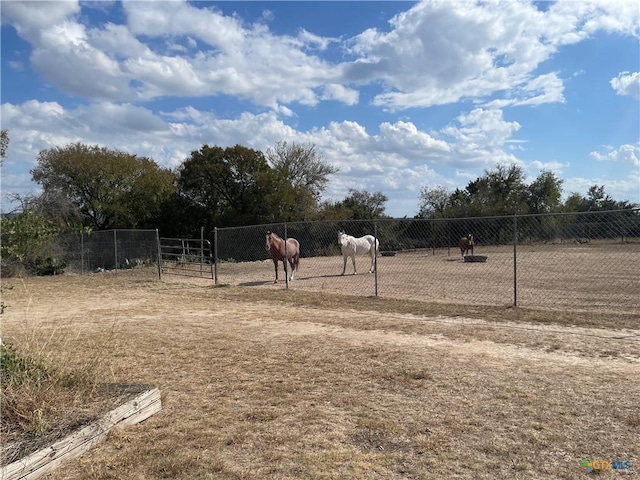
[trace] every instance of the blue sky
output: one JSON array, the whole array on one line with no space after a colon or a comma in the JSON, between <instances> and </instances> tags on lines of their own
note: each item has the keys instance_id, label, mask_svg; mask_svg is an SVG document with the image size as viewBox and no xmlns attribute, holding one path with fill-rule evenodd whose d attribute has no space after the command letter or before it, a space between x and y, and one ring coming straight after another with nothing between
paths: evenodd
<instances>
[{"instance_id":1,"label":"blue sky","mask_svg":"<svg viewBox=\"0 0 640 480\"><path fill-rule=\"evenodd\" d=\"M226 146L238 144L265 151L280 141L314 144L326 161L338 167L323 198L341 201L351 188L386 194L388 216L414 216L418 211L420 189L426 187L461 188L497 164L519 164L531 182L544 169L562 178L564 196L577 192L585 196L590 185L599 184L615 199L640 203L640 4L632 0L606 0L550 2L484 2L453 0L414 2L299 2L65 1L1 1L2 22L1 122L12 140L1 170L2 211L14 209L8 194L30 195L40 192L29 175L41 150L76 142L101 145L151 158L164 167L174 168L204 144Z\"/></svg>"}]
</instances>

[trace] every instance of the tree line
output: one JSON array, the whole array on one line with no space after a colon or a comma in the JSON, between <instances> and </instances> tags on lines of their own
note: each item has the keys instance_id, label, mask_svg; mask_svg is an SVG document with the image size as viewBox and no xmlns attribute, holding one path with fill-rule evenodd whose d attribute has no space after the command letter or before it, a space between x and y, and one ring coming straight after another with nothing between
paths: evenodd
<instances>
[{"instance_id":1,"label":"tree line","mask_svg":"<svg viewBox=\"0 0 640 480\"><path fill-rule=\"evenodd\" d=\"M384 205L388 198L380 192L372 193L351 189L343 200L334 202L321 199L331 177L339 171L325 160L313 144L280 142L265 152L238 145L226 147L204 145L195 151L175 169L163 168L151 159L104 147L79 143L44 150L39 153L35 167L31 170L32 180L43 188L39 195L18 198L21 213L40 214L57 224L73 229L79 226L96 230L123 228L158 228L167 236L194 236L203 225L207 231L217 227L328 219L369 218L384 215Z\"/></svg>"},{"instance_id":2,"label":"tree line","mask_svg":"<svg viewBox=\"0 0 640 480\"><path fill-rule=\"evenodd\" d=\"M573 192L562 202L562 188L563 180L550 171L543 171L530 183L526 184L523 169L513 163L512 165L498 165L492 170L488 170L477 179L469 182L465 188L451 191L439 186L431 187L425 186L421 189L418 218L462 218L469 217L561 213L616 210L631 210L639 206L627 201L617 201L607 194L603 185L594 185L589 188L586 196Z\"/></svg>"},{"instance_id":3,"label":"tree line","mask_svg":"<svg viewBox=\"0 0 640 480\"><path fill-rule=\"evenodd\" d=\"M226 147L203 145L174 169L161 167L152 159L101 146L78 143L42 150L31 173L33 181L42 187L41 194L14 198L20 205L18 211L2 217L2 255L25 262L31 251L57 233L99 230L156 228L166 237L198 237L202 226L208 233L217 227L308 221L334 221L388 219L384 209L388 198L381 192L351 189L343 200L325 201L321 196L338 169L327 162L314 145L281 141L264 152L239 145ZM546 170L530 183L526 183L523 171L518 165L498 165L461 189L450 191L439 186L423 186L419 196L419 211L414 219L427 219L628 209L637 207L627 201L614 201L604 190L604 186L593 185L585 197L575 192L562 202L562 180ZM5 158L9 144L8 131L2 130L0 155Z\"/></svg>"}]
</instances>

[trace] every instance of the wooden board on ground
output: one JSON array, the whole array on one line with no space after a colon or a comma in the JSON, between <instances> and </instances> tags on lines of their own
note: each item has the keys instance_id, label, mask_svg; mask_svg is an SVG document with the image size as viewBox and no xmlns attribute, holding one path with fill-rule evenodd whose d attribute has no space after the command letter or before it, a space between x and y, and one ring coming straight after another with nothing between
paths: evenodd
<instances>
[{"instance_id":1,"label":"wooden board on ground","mask_svg":"<svg viewBox=\"0 0 640 480\"><path fill-rule=\"evenodd\" d=\"M100 419L59 441L24 458L2 467L0 471L0 477L4 480L33 480L51 472L63 462L79 457L86 452L94 445L106 437L110 430L135 424L141 422L161 410L161 399L159 390L155 387L144 391L139 395L115 409L107 413Z\"/></svg>"}]
</instances>

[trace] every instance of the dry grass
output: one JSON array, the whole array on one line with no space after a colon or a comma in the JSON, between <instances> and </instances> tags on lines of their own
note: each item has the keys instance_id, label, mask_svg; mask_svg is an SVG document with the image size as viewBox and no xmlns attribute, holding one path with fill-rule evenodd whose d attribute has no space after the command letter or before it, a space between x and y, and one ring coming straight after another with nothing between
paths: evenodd
<instances>
[{"instance_id":1,"label":"dry grass","mask_svg":"<svg viewBox=\"0 0 640 480\"><path fill-rule=\"evenodd\" d=\"M640 326L633 316L482 307L327 295L293 290L229 287L220 288L177 281L157 282L122 274L118 276L31 278L4 294L3 336L21 345L25 341L64 346L51 354L79 367L98 354L108 381L148 383L159 387L163 395L163 410L143 423L114 434L81 459L57 471L52 479L264 479L525 478L574 479L586 475L579 465L582 458L631 461L635 472L640 465L638 401L640 394L637 378L640 367ZM598 478L620 478L621 472L603 472Z\"/></svg>"}]
</instances>

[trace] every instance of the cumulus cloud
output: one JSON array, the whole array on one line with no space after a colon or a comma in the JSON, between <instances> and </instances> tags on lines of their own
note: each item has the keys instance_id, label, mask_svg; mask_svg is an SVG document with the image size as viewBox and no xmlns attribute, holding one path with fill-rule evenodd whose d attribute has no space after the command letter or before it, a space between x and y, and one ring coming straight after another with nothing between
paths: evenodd
<instances>
[{"instance_id":1,"label":"cumulus cloud","mask_svg":"<svg viewBox=\"0 0 640 480\"><path fill-rule=\"evenodd\" d=\"M621 72L618 76L612 79L610 83L616 94L622 96L626 95L640 100L640 72Z\"/></svg>"},{"instance_id":2,"label":"cumulus cloud","mask_svg":"<svg viewBox=\"0 0 640 480\"><path fill-rule=\"evenodd\" d=\"M126 23L121 25L108 24L88 27L78 20L79 4L73 3L44 2L41 9L41 2L8 2L8 8L3 4L3 24L12 24L21 36L33 45L31 61L35 69L52 84L65 92L93 99L117 101L145 101L168 95L191 97L226 94L243 96L257 105L278 109L281 105L295 102L314 106L320 99L318 91L327 85L336 84L337 67L305 51L324 50L332 40L304 31L296 37L273 35L264 24L245 24L238 16L226 16L213 7L200 8L184 2L124 2L122 6L126 15ZM330 99L352 104L358 96L344 86L341 95L335 87L329 87ZM195 46L201 46L200 51L193 52ZM63 69L59 68L62 62L67 66Z\"/></svg>"},{"instance_id":3,"label":"cumulus cloud","mask_svg":"<svg viewBox=\"0 0 640 480\"><path fill-rule=\"evenodd\" d=\"M330 83L325 85L323 91L322 100L337 100L347 105L354 105L358 103L359 97L359 92L354 89L347 88L342 85L334 83Z\"/></svg>"},{"instance_id":4,"label":"cumulus cloud","mask_svg":"<svg viewBox=\"0 0 640 480\"><path fill-rule=\"evenodd\" d=\"M556 2L543 12L528 2L488 2L435 0L420 3L393 18L388 32L370 28L353 39L350 52L357 58L344 68L344 78L349 81L364 83L382 80L387 89L375 97L373 104L392 111L410 108L447 104L467 99L487 99L487 106L498 108L519 105L533 105L563 101L563 83L556 72L540 72L542 66L561 46L579 42L601 30L638 36L638 9L633 7L633 2L617 1L571 2Z\"/></svg>"},{"instance_id":5,"label":"cumulus cloud","mask_svg":"<svg viewBox=\"0 0 640 480\"><path fill-rule=\"evenodd\" d=\"M640 143L634 145L630 144L625 144L615 148L610 146L606 148L605 152L594 151L590 153L590 157L599 161L607 161L625 164L636 167L640 167Z\"/></svg>"},{"instance_id":6,"label":"cumulus cloud","mask_svg":"<svg viewBox=\"0 0 640 480\"><path fill-rule=\"evenodd\" d=\"M19 34L29 38L37 34L38 30L47 28L53 24L64 21L68 18L79 14L80 10L80 6L78 1L68 1L64 2L3 2L1 11L2 25L13 24L17 30Z\"/></svg>"},{"instance_id":7,"label":"cumulus cloud","mask_svg":"<svg viewBox=\"0 0 640 480\"><path fill-rule=\"evenodd\" d=\"M600 30L638 36L638 9L624 0L595 0L587 2L555 2L543 11L529 2L490 2L433 0L418 3L390 20L388 31L369 28L347 41L349 60L336 62L317 56L339 41L301 28L296 35L277 35L265 24L275 16L269 11L255 23L247 23L238 15L225 15L213 5L182 2L123 2L124 24L84 25L79 2L5 2L2 11L3 25L10 24L33 46L32 64L43 77L64 92L92 99L122 102L146 101L165 96L195 96L238 95L261 107L269 107L288 116L294 103L310 106L329 100L354 105L360 100L355 85L369 84L383 87L372 99L373 105L391 110L446 104L464 100L485 100L488 108L563 102L563 82L556 72L546 72L540 67L563 45L578 42ZM618 91L636 95L637 89L624 77L611 84Z\"/></svg>"},{"instance_id":8,"label":"cumulus cloud","mask_svg":"<svg viewBox=\"0 0 640 480\"><path fill-rule=\"evenodd\" d=\"M464 165L468 167L480 164L486 167L490 167L497 163L521 163L519 159L514 155L505 151L505 146L515 132L520 129L520 124L516 121L511 122L504 120L502 110L478 108L468 113L464 113L457 117L457 125L449 125L442 130L443 134L451 138L454 145L450 161L455 162L457 167Z\"/></svg>"},{"instance_id":9,"label":"cumulus cloud","mask_svg":"<svg viewBox=\"0 0 640 480\"><path fill-rule=\"evenodd\" d=\"M331 122L325 126L299 130L285 124L274 110L257 114L244 112L233 118L220 118L212 112L203 111L191 106L155 113L149 109L129 103L98 102L66 109L57 102L41 102L33 100L20 104L2 104L3 127L10 129L12 163L2 168L31 168L40 150L76 142L104 145L151 158L163 166L174 168L203 144L227 146L241 144L264 151L280 140L314 143L328 161L340 169L340 175L332 180L328 197L343 198L349 188L363 188L372 191L384 190L392 194L397 209L404 202L415 202L420 188L427 180L451 186L453 184L436 171L444 166L468 171L494 165L496 158L508 158L503 145L519 127L517 123L504 121L500 112L478 109L459 117L442 131L424 132L408 121L382 122L376 132L370 132L360 123L353 121ZM491 136L503 139L492 141Z\"/></svg>"}]
</instances>

